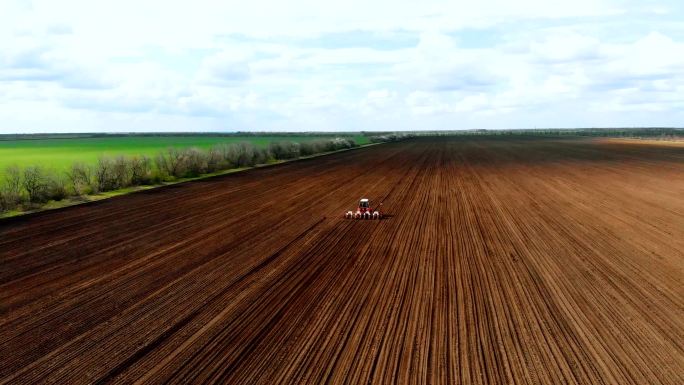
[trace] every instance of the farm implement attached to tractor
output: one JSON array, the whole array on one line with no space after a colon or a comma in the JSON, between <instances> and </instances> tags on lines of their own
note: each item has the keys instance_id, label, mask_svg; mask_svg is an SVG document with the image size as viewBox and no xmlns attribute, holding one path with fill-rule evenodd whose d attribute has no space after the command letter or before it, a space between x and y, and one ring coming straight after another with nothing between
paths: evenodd
<instances>
[{"instance_id":1,"label":"farm implement attached to tractor","mask_svg":"<svg viewBox=\"0 0 684 385\"><path fill-rule=\"evenodd\" d=\"M349 211L345 213L345 218L348 219L365 219L363 220L382 219L382 213L378 210L378 206L374 209L371 208L369 199L365 198L360 199L357 210L355 212ZM382 205L382 203L379 204Z\"/></svg>"}]
</instances>

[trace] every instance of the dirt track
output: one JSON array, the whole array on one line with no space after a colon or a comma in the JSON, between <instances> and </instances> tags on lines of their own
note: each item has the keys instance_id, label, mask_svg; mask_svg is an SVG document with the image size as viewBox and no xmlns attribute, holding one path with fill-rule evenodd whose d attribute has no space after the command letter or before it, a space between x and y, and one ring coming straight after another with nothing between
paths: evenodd
<instances>
[{"instance_id":1,"label":"dirt track","mask_svg":"<svg viewBox=\"0 0 684 385\"><path fill-rule=\"evenodd\" d=\"M425 139L359 150L116 198L95 204L0 222L0 384L11 383L160 383L313 384L336 383L435 384L684 384L684 147L604 141L484 140ZM362 196L385 201L384 210L392 216L379 222L343 220L340 215Z\"/></svg>"}]
</instances>

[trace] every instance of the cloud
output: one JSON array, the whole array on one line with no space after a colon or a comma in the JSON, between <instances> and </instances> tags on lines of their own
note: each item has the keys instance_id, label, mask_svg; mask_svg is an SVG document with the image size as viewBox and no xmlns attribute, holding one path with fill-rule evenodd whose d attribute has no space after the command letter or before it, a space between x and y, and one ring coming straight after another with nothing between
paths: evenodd
<instances>
[{"instance_id":1,"label":"cloud","mask_svg":"<svg viewBox=\"0 0 684 385\"><path fill-rule=\"evenodd\" d=\"M65 88L86 89L100 89L110 87L106 79L102 79L90 69L80 65L66 57L50 44L50 40L37 39L31 35L26 35L16 39L20 44L8 47L0 53L0 82L49 82L56 83Z\"/></svg>"},{"instance_id":2,"label":"cloud","mask_svg":"<svg viewBox=\"0 0 684 385\"><path fill-rule=\"evenodd\" d=\"M147 129L169 130L185 122L185 130L244 129L285 130L348 129L487 128L589 125L680 125L684 114L679 96L684 92L684 14L677 1L579 0L569 2L486 0L479 2L425 0L420 2L373 1L320 2L297 0L285 3L257 0L249 2L196 0L190 3L161 1L101 3L70 0L58 2L39 0L31 2L9 1L0 18L0 132L12 132L18 129L44 131L87 124L103 130L125 131L145 120Z\"/></svg>"},{"instance_id":3,"label":"cloud","mask_svg":"<svg viewBox=\"0 0 684 385\"><path fill-rule=\"evenodd\" d=\"M72 28L68 25L60 24L52 24L47 27L46 32L51 35L69 35L73 33L73 32Z\"/></svg>"},{"instance_id":4,"label":"cloud","mask_svg":"<svg viewBox=\"0 0 684 385\"><path fill-rule=\"evenodd\" d=\"M533 41L530 45L529 51L537 60L547 63L558 63L579 62L597 60L601 58L601 43L599 39L572 31L564 31L545 36L541 41Z\"/></svg>"},{"instance_id":5,"label":"cloud","mask_svg":"<svg viewBox=\"0 0 684 385\"><path fill-rule=\"evenodd\" d=\"M203 61L199 75L200 80L208 84L212 84L226 86L231 86L236 85L249 79L250 75L249 63L251 54L234 50L227 50L208 57Z\"/></svg>"}]
</instances>

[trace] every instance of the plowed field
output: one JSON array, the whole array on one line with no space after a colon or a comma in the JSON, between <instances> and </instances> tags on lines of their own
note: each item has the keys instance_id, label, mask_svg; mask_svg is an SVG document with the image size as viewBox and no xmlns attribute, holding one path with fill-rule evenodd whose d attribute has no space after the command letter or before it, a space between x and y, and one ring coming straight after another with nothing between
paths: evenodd
<instances>
[{"instance_id":1,"label":"plowed field","mask_svg":"<svg viewBox=\"0 0 684 385\"><path fill-rule=\"evenodd\" d=\"M610 141L523 139L518 140L426 138L353 151L133 194L98 203L0 221L0 384L213 383L252 384L684 384L684 147ZM380 221L348 221L341 217L361 196L383 203L388 217Z\"/></svg>"}]
</instances>

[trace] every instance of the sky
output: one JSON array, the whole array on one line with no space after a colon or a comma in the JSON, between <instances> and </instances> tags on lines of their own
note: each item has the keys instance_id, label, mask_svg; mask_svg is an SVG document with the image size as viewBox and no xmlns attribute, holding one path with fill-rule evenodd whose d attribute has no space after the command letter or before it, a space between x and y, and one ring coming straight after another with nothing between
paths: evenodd
<instances>
[{"instance_id":1,"label":"sky","mask_svg":"<svg viewBox=\"0 0 684 385\"><path fill-rule=\"evenodd\" d=\"M330 1L298 0L280 1L148 0L90 1L66 0L54 1L0 0L0 133L59 132L210 131L343 131L666 126L684 127L684 3L680 0L512 0Z\"/></svg>"}]
</instances>

